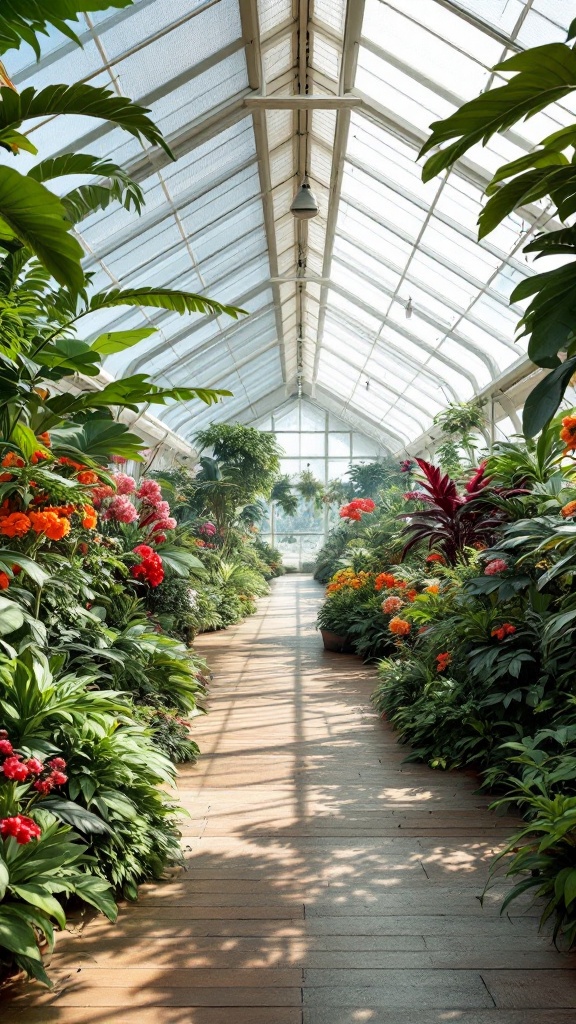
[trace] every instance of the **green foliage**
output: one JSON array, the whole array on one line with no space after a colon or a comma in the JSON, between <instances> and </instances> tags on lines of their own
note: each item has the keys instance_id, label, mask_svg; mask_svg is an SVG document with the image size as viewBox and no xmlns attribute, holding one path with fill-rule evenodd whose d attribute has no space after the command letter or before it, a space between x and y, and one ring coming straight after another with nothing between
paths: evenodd
<instances>
[{"instance_id":1,"label":"green foliage","mask_svg":"<svg viewBox=\"0 0 576 1024\"><path fill-rule=\"evenodd\" d=\"M290 477L287 475L279 475L275 481L270 492L270 500L278 505L287 516L291 516L295 514L298 508L298 500L297 495L293 493Z\"/></svg>"},{"instance_id":2,"label":"green foliage","mask_svg":"<svg viewBox=\"0 0 576 1024\"><path fill-rule=\"evenodd\" d=\"M43 937L51 951L54 944L54 923L63 929L66 922L64 908L55 895L76 896L103 912L112 922L116 918L117 910L109 884L86 872L91 862L86 856L86 848L78 841L79 837L67 826L62 826L49 812L37 810L34 817L41 830L39 838L20 846L13 837L0 841L0 964L9 967L13 962L31 976L46 984L51 985L44 968L38 942L39 936Z\"/></svg>"},{"instance_id":3,"label":"green foliage","mask_svg":"<svg viewBox=\"0 0 576 1024\"><path fill-rule=\"evenodd\" d=\"M427 181L455 162L479 141L486 143L494 134L508 130L524 118L531 117L575 90L576 52L566 44L552 43L515 54L494 69L512 75L503 86L485 91L445 119L432 125L432 133L422 149L421 156L438 147L443 147L426 161L422 177ZM553 370L531 392L525 404L523 420L524 432L527 437L534 437L556 412L576 367L576 344L573 327L576 312L575 287L575 265L573 261L522 281L512 292L510 302L531 300L519 324L521 335L529 338L528 355L539 366ZM570 124L542 140L534 151L499 168L486 190L489 199L479 216L480 238L492 231L512 212L542 200L564 225L576 209L574 198L575 173L572 151L576 138L576 124ZM537 253L537 258L560 254L573 256L576 251L576 232L571 225L555 231L540 233L523 249L527 253ZM561 362L560 353L566 353L566 362Z\"/></svg>"},{"instance_id":4,"label":"green foliage","mask_svg":"<svg viewBox=\"0 0 576 1024\"><path fill-rule=\"evenodd\" d=\"M41 53L39 35L48 35L50 28L55 28L67 37L80 44L79 38L67 22L78 21L79 14L105 10L109 8L124 8L132 4L132 0L3 0L2 17L0 24L0 54L14 48L18 49L22 43L27 43L33 48L39 60Z\"/></svg>"}]
</instances>

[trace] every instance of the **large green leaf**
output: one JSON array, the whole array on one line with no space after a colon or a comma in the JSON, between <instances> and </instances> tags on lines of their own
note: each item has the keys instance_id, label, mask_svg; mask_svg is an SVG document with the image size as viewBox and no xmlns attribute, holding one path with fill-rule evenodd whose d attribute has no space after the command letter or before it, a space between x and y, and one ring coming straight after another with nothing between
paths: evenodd
<instances>
[{"instance_id":1,"label":"large green leaf","mask_svg":"<svg viewBox=\"0 0 576 1024\"><path fill-rule=\"evenodd\" d=\"M141 439L129 430L125 424L97 415L89 417L84 423L66 425L65 427L53 429L51 433L54 450L69 457L82 460L82 456L88 456L97 463L106 464L112 455L118 455L138 461L142 460L141 452L145 446Z\"/></svg>"},{"instance_id":2,"label":"large green leaf","mask_svg":"<svg viewBox=\"0 0 576 1024\"><path fill-rule=\"evenodd\" d=\"M516 177L512 181L496 190L490 189L491 197L479 215L479 238L484 237L513 211L525 205L535 203L541 199L550 196L555 205L559 217L564 220L576 211L576 167L571 166L552 169L548 167L536 168Z\"/></svg>"},{"instance_id":3,"label":"large green leaf","mask_svg":"<svg viewBox=\"0 0 576 1024\"><path fill-rule=\"evenodd\" d=\"M231 395L230 391L189 387L185 388L165 388L151 383L146 374L138 374L112 382L99 391L83 393L76 401L75 408L79 409L121 407L137 410L141 403L164 404L169 400L188 401L198 398L209 405L217 403L221 397L227 397Z\"/></svg>"},{"instance_id":4,"label":"large green leaf","mask_svg":"<svg viewBox=\"0 0 576 1024\"><path fill-rule=\"evenodd\" d=\"M43 586L48 580L48 575L40 565L27 555L20 552L2 547L0 550L0 563L2 567L11 570L13 565L18 565L38 586Z\"/></svg>"},{"instance_id":5,"label":"large green leaf","mask_svg":"<svg viewBox=\"0 0 576 1024\"><path fill-rule=\"evenodd\" d=\"M100 356L95 352L91 346L76 338L59 338L54 342L38 350L35 355L34 360L51 372L46 373L46 377L51 380L59 380L74 373L79 373L94 377L100 372L101 366Z\"/></svg>"},{"instance_id":6,"label":"large green leaf","mask_svg":"<svg viewBox=\"0 0 576 1024\"><path fill-rule=\"evenodd\" d=\"M568 359L545 377L530 393L525 404L523 414L523 430L526 437L533 437L545 426L558 409L564 393L572 376L576 371L576 357Z\"/></svg>"},{"instance_id":7,"label":"large green leaf","mask_svg":"<svg viewBox=\"0 0 576 1024\"><path fill-rule=\"evenodd\" d=\"M512 303L534 296L519 324L523 329L523 335L530 335L528 354L537 365L550 368L557 366L559 361L558 352L565 350L573 339L576 322L576 261L555 269L529 278L521 282L513 291L510 298Z\"/></svg>"},{"instance_id":8,"label":"large green leaf","mask_svg":"<svg viewBox=\"0 0 576 1024\"><path fill-rule=\"evenodd\" d=\"M65 914L61 905L43 886L29 882L10 886L12 892L22 900L36 907L55 920L62 930L65 928L66 922Z\"/></svg>"},{"instance_id":9,"label":"large green leaf","mask_svg":"<svg viewBox=\"0 0 576 1024\"><path fill-rule=\"evenodd\" d=\"M176 312L182 315L186 313L225 314L236 319L248 311L239 308L222 304L215 300L201 295L164 288L141 287L129 289L114 289L94 295L90 301L90 310L97 310L122 305L160 308Z\"/></svg>"},{"instance_id":10,"label":"large green leaf","mask_svg":"<svg viewBox=\"0 0 576 1024\"><path fill-rule=\"evenodd\" d=\"M0 903L4 898L9 881L9 873L8 868L5 862L0 855Z\"/></svg>"},{"instance_id":11,"label":"large green leaf","mask_svg":"<svg viewBox=\"0 0 576 1024\"><path fill-rule=\"evenodd\" d=\"M51 795L43 799L42 806L54 814L63 821L82 833L93 834L109 834L112 830L102 818L73 801L60 797Z\"/></svg>"},{"instance_id":12,"label":"large green leaf","mask_svg":"<svg viewBox=\"0 0 576 1024\"><path fill-rule=\"evenodd\" d=\"M102 159L86 154L69 153L47 159L34 166L27 175L42 183L60 177L74 175L86 175L99 178L99 181L81 185L61 198L69 221L75 224L83 218L97 210L106 208L113 201L121 202L127 210L133 207L140 214L144 199L141 187L131 179L124 169L108 159Z\"/></svg>"},{"instance_id":13,"label":"large green leaf","mask_svg":"<svg viewBox=\"0 0 576 1024\"><path fill-rule=\"evenodd\" d=\"M0 240L17 239L34 253L59 283L76 291L80 291L84 283L84 275L81 267L82 249L79 243L69 232L70 224L66 219L66 212L60 200L41 184L11 168L2 166L0 170L0 226Z\"/></svg>"},{"instance_id":14,"label":"large green leaf","mask_svg":"<svg viewBox=\"0 0 576 1024\"><path fill-rule=\"evenodd\" d=\"M10 440L18 447L28 461L37 449L43 447L37 439L33 431L26 425L19 420L12 428L10 436Z\"/></svg>"},{"instance_id":15,"label":"large green leaf","mask_svg":"<svg viewBox=\"0 0 576 1024\"><path fill-rule=\"evenodd\" d=\"M12 912L9 906L0 906L0 948L3 947L13 953L21 954L31 958L40 959L38 947L34 931L31 925Z\"/></svg>"},{"instance_id":16,"label":"large green leaf","mask_svg":"<svg viewBox=\"0 0 576 1024\"><path fill-rule=\"evenodd\" d=\"M158 332L153 328L142 328L135 330L130 330L115 332L108 332L99 336L91 345L91 349L102 355L109 355L123 350L133 346L145 338L149 337Z\"/></svg>"},{"instance_id":17,"label":"large green leaf","mask_svg":"<svg viewBox=\"0 0 576 1024\"><path fill-rule=\"evenodd\" d=\"M27 43L33 48L39 59L41 52L38 34L47 35L51 26L79 44L80 40L66 21L78 21L78 14L105 10L109 8L123 8L131 5L134 0L2 0L2 11L0 21L0 54L20 46L22 42Z\"/></svg>"},{"instance_id":18,"label":"large green leaf","mask_svg":"<svg viewBox=\"0 0 576 1024\"><path fill-rule=\"evenodd\" d=\"M21 628L24 622L24 614L21 608L15 602L0 594L0 636L10 634Z\"/></svg>"},{"instance_id":19,"label":"large green leaf","mask_svg":"<svg viewBox=\"0 0 576 1024\"><path fill-rule=\"evenodd\" d=\"M205 573L205 568L202 562L198 558L182 548L172 544L166 543L159 546L158 552L164 564L182 577L187 577L192 570L196 573Z\"/></svg>"},{"instance_id":20,"label":"large green leaf","mask_svg":"<svg viewBox=\"0 0 576 1024\"><path fill-rule=\"evenodd\" d=\"M551 43L516 54L497 66L495 71L518 73L503 86L486 91L461 107L447 118L431 125L432 133L420 152L421 156L452 139L456 140L427 160L423 170L423 181L428 181L450 166L478 142L486 143L495 133L507 130L523 118L534 115L553 102L561 99L572 91L576 82L576 54L563 43Z\"/></svg>"},{"instance_id":21,"label":"large green leaf","mask_svg":"<svg viewBox=\"0 0 576 1024\"><path fill-rule=\"evenodd\" d=\"M117 919L118 908L115 902L111 885L99 877L87 874L74 876L74 889L77 895L104 914L113 923Z\"/></svg>"},{"instance_id":22,"label":"large green leaf","mask_svg":"<svg viewBox=\"0 0 576 1024\"><path fill-rule=\"evenodd\" d=\"M4 132L18 130L25 120L62 114L73 114L92 117L111 122L139 139L145 139L153 145L159 145L171 156L171 152L161 133L148 116L147 109L112 91L84 83L70 85L51 85L39 91L31 87L25 88L20 95L8 87L0 88L0 142L4 136Z\"/></svg>"}]
</instances>

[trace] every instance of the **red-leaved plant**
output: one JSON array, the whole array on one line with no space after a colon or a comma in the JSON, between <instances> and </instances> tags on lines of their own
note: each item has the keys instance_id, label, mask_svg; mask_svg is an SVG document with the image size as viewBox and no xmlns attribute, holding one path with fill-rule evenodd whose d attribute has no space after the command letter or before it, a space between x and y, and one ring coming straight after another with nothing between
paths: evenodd
<instances>
[{"instance_id":1,"label":"red-leaved plant","mask_svg":"<svg viewBox=\"0 0 576 1024\"><path fill-rule=\"evenodd\" d=\"M489 546L493 543L496 530L502 521L504 515L487 501L491 478L485 475L486 463L482 462L460 494L453 479L439 468L422 459L415 459L423 475L410 497L424 504L425 508L402 514L399 518L410 520L403 533L407 542L404 548L402 558L415 547L422 545L441 553L447 563L453 565L465 555L465 548Z\"/></svg>"}]
</instances>

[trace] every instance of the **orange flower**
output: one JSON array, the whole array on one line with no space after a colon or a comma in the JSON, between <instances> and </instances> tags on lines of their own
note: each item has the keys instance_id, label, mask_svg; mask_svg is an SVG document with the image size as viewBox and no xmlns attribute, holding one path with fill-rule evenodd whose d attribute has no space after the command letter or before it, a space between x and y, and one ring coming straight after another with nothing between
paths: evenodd
<instances>
[{"instance_id":1,"label":"orange flower","mask_svg":"<svg viewBox=\"0 0 576 1024\"><path fill-rule=\"evenodd\" d=\"M397 582L395 577L389 573L380 573L376 578L374 582L375 588L378 592L379 591L384 588L391 588L395 586Z\"/></svg>"},{"instance_id":2,"label":"orange flower","mask_svg":"<svg viewBox=\"0 0 576 1024\"><path fill-rule=\"evenodd\" d=\"M562 429L560 432L560 439L566 443L565 454L576 448L576 417L572 416L563 417L562 424Z\"/></svg>"},{"instance_id":3,"label":"orange flower","mask_svg":"<svg viewBox=\"0 0 576 1024\"><path fill-rule=\"evenodd\" d=\"M438 562L436 563L444 564L445 560L441 554L432 552L430 555L428 555L425 561L428 563Z\"/></svg>"},{"instance_id":4,"label":"orange flower","mask_svg":"<svg viewBox=\"0 0 576 1024\"><path fill-rule=\"evenodd\" d=\"M403 602L399 597L395 596L390 596L383 601L381 606L383 613L390 614L399 610L403 606Z\"/></svg>"},{"instance_id":5,"label":"orange flower","mask_svg":"<svg viewBox=\"0 0 576 1024\"><path fill-rule=\"evenodd\" d=\"M47 538L54 541L60 540L70 532L70 522L65 516L59 516L56 512L45 510L41 512L30 512L30 521L35 532L40 533L44 533Z\"/></svg>"},{"instance_id":6,"label":"orange flower","mask_svg":"<svg viewBox=\"0 0 576 1024\"><path fill-rule=\"evenodd\" d=\"M47 431L37 435L37 440L41 442L45 447L51 447L51 440L49 432Z\"/></svg>"},{"instance_id":7,"label":"orange flower","mask_svg":"<svg viewBox=\"0 0 576 1024\"><path fill-rule=\"evenodd\" d=\"M0 474L0 482L5 482L9 481L13 479L13 475L9 473L2 473L4 474Z\"/></svg>"},{"instance_id":8,"label":"orange flower","mask_svg":"<svg viewBox=\"0 0 576 1024\"><path fill-rule=\"evenodd\" d=\"M562 507L561 512L562 517L569 518L576 515L576 500L567 503L566 505Z\"/></svg>"},{"instance_id":9,"label":"orange flower","mask_svg":"<svg viewBox=\"0 0 576 1024\"><path fill-rule=\"evenodd\" d=\"M408 591L406 595L409 601L413 602L418 595L417 590L413 589L412 589Z\"/></svg>"},{"instance_id":10,"label":"orange flower","mask_svg":"<svg viewBox=\"0 0 576 1024\"><path fill-rule=\"evenodd\" d=\"M444 671L451 662L452 660L451 654L448 652L443 652L436 656L437 670L439 673Z\"/></svg>"},{"instance_id":11,"label":"orange flower","mask_svg":"<svg viewBox=\"0 0 576 1024\"><path fill-rule=\"evenodd\" d=\"M440 589L439 585L434 584L425 588L425 593L435 594L439 594Z\"/></svg>"},{"instance_id":12,"label":"orange flower","mask_svg":"<svg viewBox=\"0 0 576 1024\"><path fill-rule=\"evenodd\" d=\"M407 635L410 631L411 628L410 623L397 616L390 620L389 627L390 632L397 635Z\"/></svg>"},{"instance_id":13,"label":"orange flower","mask_svg":"<svg viewBox=\"0 0 576 1024\"><path fill-rule=\"evenodd\" d=\"M46 453L40 450L33 453L30 460L32 464L36 465L39 461L48 459L50 456Z\"/></svg>"},{"instance_id":14,"label":"orange flower","mask_svg":"<svg viewBox=\"0 0 576 1024\"><path fill-rule=\"evenodd\" d=\"M69 505L57 506L45 506L42 511L48 513L54 513L59 516L70 516L77 511L75 504L67 504Z\"/></svg>"},{"instance_id":15,"label":"orange flower","mask_svg":"<svg viewBox=\"0 0 576 1024\"><path fill-rule=\"evenodd\" d=\"M3 459L1 463L2 467L12 467L23 468L25 464L24 460L20 457L16 455L16 453L11 451L6 454Z\"/></svg>"},{"instance_id":16,"label":"orange flower","mask_svg":"<svg viewBox=\"0 0 576 1024\"><path fill-rule=\"evenodd\" d=\"M95 529L97 524L98 517L96 512L91 505L83 505L85 515L82 521L82 526L87 529Z\"/></svg>"},{"instance_id":17,"label":"orange flower","mask_svg":"<svg viewBox=\"0 0 576 1024\"><path fill-rule=\"evenodd\" d=\"M99 478L95 472L86 470L78 473L77 480L82 484L89 485L93 485L99 483Z\"/></svg>"},{"instance_id":18,"label":"orange flower","mask_svg":"<svg viewBox=\"0 0 576 1024\"><path fill-rule=\"evenodd\" d=\"M23 513L19 512L15 512L0 518L0 533L8 537L22 537L29 531L31 524L31 519Z\"/></svg>"},{"instance_id":19,"label":"orange flower","mask_svg":"<svg viewBox=\"0 0 576 1024\"><path fill-rule=\"evenodd\" d=\"M87 469L84 465L74 461L67 457L63 456L58 458L58 462L63 465L68 466L80 471Z\"/></svg>"},{"instance_id":20,"label":"orange flower","mask_svg":"<svg viewBox=\"0 0 576 1024\"><path fill-rule=\"evenodd\" d=\"M6 590L9 586L9 578L7 574L3 572L0 572L0 590Z\"/></svg>"}]
</instances>

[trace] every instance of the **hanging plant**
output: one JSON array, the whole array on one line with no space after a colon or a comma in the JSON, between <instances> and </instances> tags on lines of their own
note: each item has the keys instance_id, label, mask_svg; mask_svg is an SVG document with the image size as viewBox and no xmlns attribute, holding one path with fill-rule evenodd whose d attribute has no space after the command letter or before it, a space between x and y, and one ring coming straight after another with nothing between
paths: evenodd
<instances>
[{"instance_id":1,"label":"hanging plant","mask_svg":"<svg viewBox=\"0 0 576 1024\"><path fill-rule=\"evenodd\" d=\"M308 468L300 474L299 481L296 483L295 488L304 500L314 505L319 510L322 506L324 494L324 487L321 482L317 480Z\"/></svg>"}]
</instances>

